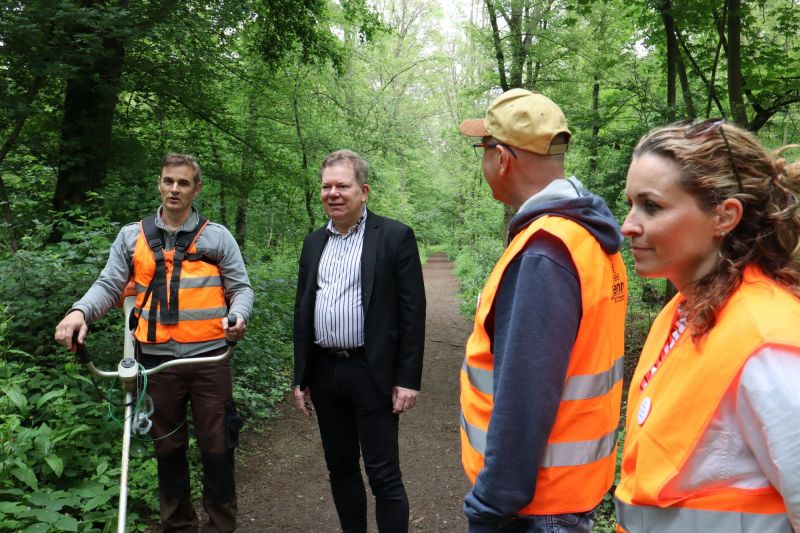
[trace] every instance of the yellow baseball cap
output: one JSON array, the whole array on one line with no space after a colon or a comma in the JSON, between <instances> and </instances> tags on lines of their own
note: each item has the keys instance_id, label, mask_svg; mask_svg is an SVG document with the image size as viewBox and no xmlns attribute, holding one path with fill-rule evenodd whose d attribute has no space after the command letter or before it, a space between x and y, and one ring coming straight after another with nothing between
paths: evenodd
<instances>
[{"instance_id":1,"label":"yellow baseball cap","mask_svg":"<svg viewBox=\"0 0 800 533\"><path fill-rule=\"evenodd\" d=\"M518 88L509 90L498 97L491 103L484 118L464 120L459 129L465 135L475 137L491 136L508 145L542 155L564 154L567 150L568 144L551 144L553 138L562 133L570 137L571 133L567 127L566 120L562 111L553 101L541 94Z\"/></svg>"}]
</instances>

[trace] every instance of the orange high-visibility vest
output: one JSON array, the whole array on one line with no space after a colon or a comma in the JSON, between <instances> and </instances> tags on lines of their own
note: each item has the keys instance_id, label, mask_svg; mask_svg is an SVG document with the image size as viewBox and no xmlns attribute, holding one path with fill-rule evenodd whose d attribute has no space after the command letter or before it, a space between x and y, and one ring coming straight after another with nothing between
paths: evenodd
<instances>
[{"instance_id":1,"label":"orange high-visibility vest","mask_svg":"<svg viewBox=\"0 0 800 533\"><path fill-rule=\"evenodd\" d=\"M563 394L538 474L534 499L518 513L533 515L575 513L591 510L600 502L614 480L617 436L623 375L624 325L627 303L627 276L620 254L607 255L593 236L579 224L559 216L542 216L515 236L496 265L481 293L473 331L467 345L465 361L461 373L461 425L462 461L466 474L473 483L483 467L487 433L493 408L493 356L485 325L503 275L508 265L540 231L549 233L562 241L571 255L580 281L582 304L582 318L571 354ZM529 317L534 328L536 317ZM502 429L513 433L514 427Z\"/></svg>"},{"instance_id":2,"label":"orange high-visibility vest","mask_svg":"<svg viewBox=\"0 0 800 533\"><path fill-rule=\"evenodd\" d=\"M780 494L771 486L753 489L716 486L704 492L666 495L665 487L677 477L693 454L728 389L737 381L744 364L754 352L768 345L800 347L800 301L752 265L745 270L742 284L729 298L718 314L717 323L697 347L688 330L680 337L644 390L640 389L642 379L658 358L677 315L682 295L677 295L661 312L651 328L629 390L627 425L622 463L621 481L616 491L619 531L673 533L716 531L757 531L761 533L793 530L785 514L786 509Z\"/></svg>"},{"instance_id":3,"label":"orange high-visibility vest","mask_svg":"<svg viewBox=\"0 0 800 533\"><path fill-rule=\"evenodd\" d=\"M168 302L177 294L178 307L176 316L166 319L167 311L159 302L158 306L155 332L150 331L149 325L155 291L147 291L157 272L156 256L147 238L143 220L140 224L140 232L133 252L133 266L137 297L135 311L140 315L134 336L141 343L162 343L172 340L183 343L203 342L224 338L221 318L227 315L227 306L220 271L217 265L197 256L196 240L207 224L207 220L201 219L201 226L185 251L185 256L180 263L177 291L171 290L176 249L160 251L164 256L166 292L165 297ZM176 241L182 236L179 232Z\"/></svg>"}]
</instances>

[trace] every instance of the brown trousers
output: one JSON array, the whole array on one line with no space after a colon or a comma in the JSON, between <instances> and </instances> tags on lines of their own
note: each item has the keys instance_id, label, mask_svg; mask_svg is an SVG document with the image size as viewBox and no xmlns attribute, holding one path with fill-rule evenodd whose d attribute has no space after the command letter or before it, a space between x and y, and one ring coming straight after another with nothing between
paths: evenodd
<instances>
[{"instance_id":1,"label":"brown trousers","mask_svg":"<svg viewBox=\"0 0 800 533\"><path fill-rule=\"evenodd\" d=\"M198 519L191 502L189 466L186 454L188 447L187 407L190 403L203 467L203 506L208 516L208 521L201 530L205 533L230 532L235 530L237 508L234 475L234 453L242 420L236 411L232 396L232 381L229 363L224 363L180 366L168 369L149 377L147 389L153 400L155 408L151 433L154 440L158 467L160 510L163 532L199 532ZM161 363L165 358L144 355L141 362L148 368Z\"/></svg>"}]
</instances>

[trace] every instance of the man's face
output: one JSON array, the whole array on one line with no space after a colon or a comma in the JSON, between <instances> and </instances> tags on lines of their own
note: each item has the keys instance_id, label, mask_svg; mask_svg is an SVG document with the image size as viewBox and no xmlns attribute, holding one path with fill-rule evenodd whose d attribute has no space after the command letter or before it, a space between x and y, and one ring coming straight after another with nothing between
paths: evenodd
<instances>
[{"instance_id":1,"label":"man's face","mask_svg":"<svg viewBox=\"0 0 800 533\"><path fill-rule=\"evenodd\" d=\"M357 222L362 212L364 204L368 196L369 188L368 184L360 185L355 176L355 172L351 164L347 162L342 162L326 168L322 171L321 188L321 199L326 213L333 221L339 231L344 232Z\"/></svg>"},{"instance_id":2,"label":"man's face","mask_svg":"<svg viewBox=\"0 0 800 533\"><path fill-rule=\"evenodd\" d=\"M162 202L164 209L173 214L182 214L190 210L193 200L199 193L202 187L202 183L195 184L194 179L194 172L192 166L182 165L180 166L171 166L162 168L158 186Z\"/></svg>"}]
</instances>

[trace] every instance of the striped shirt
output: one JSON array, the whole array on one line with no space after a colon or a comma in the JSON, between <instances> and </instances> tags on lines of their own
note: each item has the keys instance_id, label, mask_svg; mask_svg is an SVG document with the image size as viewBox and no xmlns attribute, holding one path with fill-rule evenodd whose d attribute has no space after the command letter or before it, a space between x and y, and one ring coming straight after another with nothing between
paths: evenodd
<instances>
[{"instance_id":1,"label":"striped shirt","mask_svg":"<svg viewBox=\"0 0 800 533\"><path fill-rule=\"evenodd\" d=\"M364 318L361 289L361 258L363 245L366 215L365 209L359 221L344 234L339 233L331 219L326 227L329 236L321 257L318 270L316 300L314 316L315 343L326 348L356 348L364 345Z\"/></svg>"}]
</instances>

